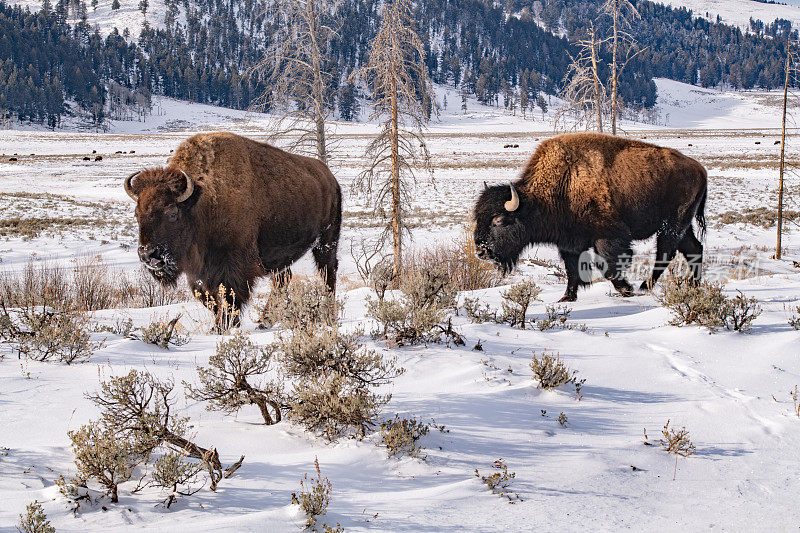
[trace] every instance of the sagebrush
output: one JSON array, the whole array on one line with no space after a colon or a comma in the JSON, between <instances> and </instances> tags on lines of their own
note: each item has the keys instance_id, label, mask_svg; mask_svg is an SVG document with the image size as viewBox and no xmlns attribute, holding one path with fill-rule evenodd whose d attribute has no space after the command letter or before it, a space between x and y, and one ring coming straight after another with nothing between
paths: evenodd
<instances>
[{"instance_id":1,"label":"sagebrush","mask_svg":"<svg viewBox=\"0 0 800 533\"><path fill-rule=\"evenodd\" d=\"M684 278L673 278L665 282L662 293L658 297L661 304L671 310L674 317L669 323L676 326L696 324L703 326L712 332L722 327L730 330L742 332L749 330L753 321L761 314L762 310L756 299L746 297L740 290L738 295L732 298L724 296L722 284L705 281L699 282Z\"/></svg>"}]
</instances>

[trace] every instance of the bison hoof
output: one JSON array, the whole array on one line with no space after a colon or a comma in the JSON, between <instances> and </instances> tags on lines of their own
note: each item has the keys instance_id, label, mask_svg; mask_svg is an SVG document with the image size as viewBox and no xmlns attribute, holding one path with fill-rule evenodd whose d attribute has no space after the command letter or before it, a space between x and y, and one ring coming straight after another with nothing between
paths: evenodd
<instances>
[{"instance_id":1,"label":"bison hoof","mask_svg":"<svg viewBox=\"0 0 800 533\"><path fill-rule=\"evenodd\" d=\"M565 294L559 301L558 299L558 303L567 302L573 302L577 300L577 295L569 294Z\"/></svg>"}]
</instances>

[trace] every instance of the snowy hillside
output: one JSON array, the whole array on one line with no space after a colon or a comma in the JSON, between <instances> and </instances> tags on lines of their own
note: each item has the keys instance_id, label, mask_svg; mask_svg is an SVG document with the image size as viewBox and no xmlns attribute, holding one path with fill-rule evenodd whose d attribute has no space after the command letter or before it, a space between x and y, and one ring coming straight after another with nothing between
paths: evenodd
<instances>
[{"instance_id":1,"label":"snowy hillside","mask_svg":"<svg viewBox=\"0 0 800 533\"><path fill-rule=\"evenodd\" d=\"M785 0L779 3L765 3L752 0L662 0L658 2L674 7L686 7L692 10L695 16L707 18L715 22L718 14L724 23L738 26L744 30L748 28L750 18L771 24L776 18L788 19L796 27L800 26L800 2L796 0Z\"/></svg>"},{"instance_id":2,"label":"snowy hillside","mask_svg":"<svg viewBox=\"0 0 800 533\"><path fill-rule=\"evenodd\" d=\"M111 8L113 0L98 0L98 6L95 10L88 1L87 21L92 28L97 27L103 36L110 34L115 27L122 35L127 27L131 36L136 39L140 33L146 19L149 25L155 27L163 27L164 16L166 11L166 7L162 0L149 0L146 18L138 7L139 2L135 0L121 0L119 9L115 10ZM9 4L16 4L26 7L35 12L41 8L42 2L38 0L12 0ZM77 14L71 11L69 15L70 22L77 21Z\"/></svg>"}]
</instances>

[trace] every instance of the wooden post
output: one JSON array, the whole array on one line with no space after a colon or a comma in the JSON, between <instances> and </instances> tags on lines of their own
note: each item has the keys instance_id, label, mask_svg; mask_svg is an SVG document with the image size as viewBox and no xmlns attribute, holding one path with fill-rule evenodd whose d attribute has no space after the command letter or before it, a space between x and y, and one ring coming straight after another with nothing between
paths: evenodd
<instances>
[{"instance_id":1,"label":"wooden post","mask_svg":"<svg viewBox=\"0 0 800 533\"><path fill-rule=\"evenodd\" d=\"M775 258L781 260L782 217L784 181L785 161L786 127L786 122L788 95L788 88L790 72L790 63L791 54L790 50L791 38L791 33L787 38L786 63L782 123L781 148L779 178L778 205L777 234L776 252Z\"/></svg>"}]
</instances>

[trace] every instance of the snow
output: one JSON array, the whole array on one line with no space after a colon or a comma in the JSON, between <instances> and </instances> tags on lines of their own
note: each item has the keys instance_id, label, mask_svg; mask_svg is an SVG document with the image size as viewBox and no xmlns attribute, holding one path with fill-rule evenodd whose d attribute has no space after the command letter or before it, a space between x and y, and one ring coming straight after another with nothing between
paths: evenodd
<instances>
[{"instance_id":1,"label":"snow","mask_svg":"<svg viewBox=\"0 0 800 533\"><path fill-rule=\"evenodd\" d=\"M87 21L92 28L97 28L102 36L108 36L116 28L121 36L127 27L133 40L138 39L146 19L150 27L163 28L166 11L166 6L163 1L155 0L149 2L146 18L139 8L139 2L134 0L121 1L119 10L111 10L112 0L98 0L98 6L95 10L87 0ZM35 12L41 9L42 0L14 0L9 3L26 7ZM78 21L77 14L70 11L68 21L72 23ZM51 2L54 6L57 2Z\"/></svg>"},{"instance_id":2,"label":"snow","mask_svg":"<svg viewBox=\"0 0 800 533\"><path fill-rule=\"evenodd\" d=\"M263 427L254 408L226 417L184 397L181 381L197 382L196 365L206 364L220 337L210 334L211 315L196 302L155 308L97 311L92 319L107 325L127 316L142 327L154 317L184 313L180 324L192 334L189 344L164 350L112 334L94 334L106 344L88 362L69 366L21 360L0 344L0 448L0 533L11 532L28 502L39 500L57 531L281 531L301 529L305 518L290 500L304 474L312 472L315 457L334 487L325 523L340 523L347 531L448 530L594 530L790 530L800 519L795 496L800 488L796 467L800 428L789 391L800 383L799 334L786 323L800 302L800 273L791 262L800 256L800 233L793 224L784 236L785 260L771 259L775 228L719 223L720 212L775 205L779 128L778 93L725 93L658 79L659 98L656 125L624 121L624 134L680 150L704 163L709 173L707 274L725 281L726 293L757 297L764 309L748 334L669 325L670 315L650 294L621 299L602 281L580 292L567 322L587 329L521 330L494 324L471 324L461 315L452 321L468 343L463 348L441 345L395 348L366 337L367 345L397 359L406 372L383 390L393 395L382 417L408 416L445 425L446 432L433 431L421 441L427 459L388 459L376 436L328 444L288 422ZM114 122L109 133L23 129L0 131L0 203L4 216L92 216L110 222L104 227L0 240L0 267L17 271L32 257L68 267L75 257L100 255L108 264L132 274L137 267L134 207L121 188L122 178L140 167L163 164L173 149L192 132L225 129L264 139L268 132L267 116L163 99L146 122ZM52 482L75 472L67 433L99 414L85 394L97 390L99 381L134 368L176 380L180 415L191 417L196 442L217 447L225 465L245 455L244 465L214 493L204 490L165 509L157 504L165 497L154 489L131 495L132 483L122 485L119 503L86 507L74 517ZM413 194L414 245L419 248L456 239L484 181L499 183L513 179L540 141L552 135L552 112L523 118L469 101L466 115L455 91L438 88L449 104L426 134L434 160L436 187L421 178ZM380 230L365 218L369 199L349 191L376 125L335 123L331 133L341 142L331 167L346 191L339 292L345 299L343 327L371 326L365 315L366 288L359 287L349 245ZM555 352L585 380L580 401L568 386L555 391L538 390L528 365L533 353ZM565 286L548 269L525 261L512 279L534 279L544 291L528 315L535 318L562 295ZM677 463L658 446L644 446L644 439L657 440L666 420L689 431L698 453ZM499 457L516 476L511 487L523 500L513 505L491 493L474 474L488 475ZM250 308L243 327L259 345L272 341L275 331L256 330ZM543 245L529 250L525 258L557 260L556 250ZM471 294L497 309L502 287ZM316 275L307 256L294 269L298 275ZM794 128L787 146L791 158L797 157L798 133ZM653 252L652 241L636 244L640 259ZM14 192L41 193L35 198L8 195ZM84 161L95 149L103 161ZM799 183L792 173L787 182L793 192ZM569 420L564 428L556 420L562 411ZM799 209L792 193L788 209ZM645 270L630 274L641 281Z\"/></svg>"},{"instance_id":3,"label":"snow","mask_svg":"<svg viewBox=\"0 0 800 533\"><path fill-rule=\"evenodd\" d=\"M793 27L800 25L800 0L784 0L779 3L766 3L753 0L659 0L659 3L673 7L685 7L692 10L695 16L705 18L716 21L718 14L721 18L723 23L737 26L744 30L750 27L749 19L760 20L766 24L771 23L778 17L792 22Z\"/></svg>"}]
</instances>

